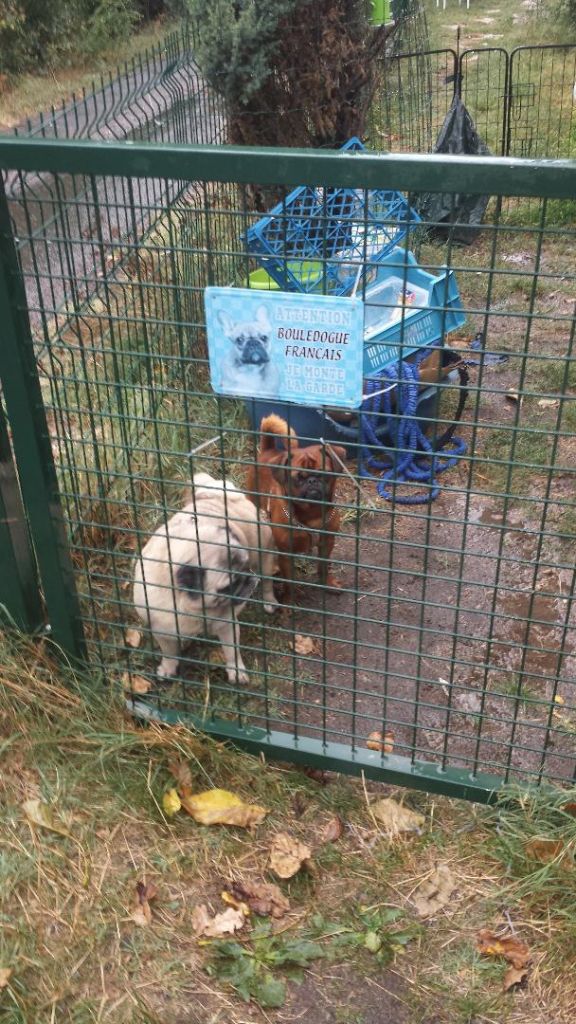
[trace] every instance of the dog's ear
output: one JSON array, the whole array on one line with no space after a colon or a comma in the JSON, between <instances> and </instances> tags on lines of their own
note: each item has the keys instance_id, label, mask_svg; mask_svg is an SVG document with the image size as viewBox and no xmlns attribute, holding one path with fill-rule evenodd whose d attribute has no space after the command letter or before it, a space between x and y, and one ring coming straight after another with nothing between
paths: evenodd
<instances>
[{"instance_id":1,"label":"dog's ear","mask_svg":"<svg viewBox=\"0 0 576 1024\"><path fill-rule=\"evenodd\" d=\"M283 490L286 490L287 482L287 471L286 467L289 457L289 451L281 451L274 454L267 463L270 467L273 478L282 486Z\"/></svg>"},{"instance_id":2,"label":"dog's ear","mask_svg":"<svg viewBox=\"0 0 576 1024\"><path fill-rule=\"evenodd\" d=\"M233 329L234 323L232 319L226 311L222 310L218 310L217 317L218 320L225 333L226 337L231 337L233 334Z\"/></svg>"},{"instance_id":3,"label":"dog's ear","mask_svg":"<svg viewBox=\"0 0 576 1024\"><path fill-rule=\"evenodd\" d=\"M330 445L330 449L329 454L333 453L338 458L330 458L330 462L331 462L334 470L338 472L342 470L341 464L337 461L338 459L342 462L345 462L346 458L346 450L339 446Z\"/></svg>"},{"instance_id":4,"label":"dog's ear","mask_svg":"<svg viewBox=\"0 0 576 1024\"><path fill-rule=\"evenodd\" d=\"M259 329L265 333L270 331L271 327L267 311L264 305L260 305L256 311L256 317L255 321Z\"/></svg>"},{"instance_id":5,"label":"dog's ear","mask_svg":"<svg viewBox=\"0 0 576 1024\"><path fill-rule=\"evenodd\" d=\"M175 576L175 581L178 587L185 590L196 593L204 591L204 580L205 570L199 566L192 564L180 565L177 570Z\"/></svg>"}]
</instances>

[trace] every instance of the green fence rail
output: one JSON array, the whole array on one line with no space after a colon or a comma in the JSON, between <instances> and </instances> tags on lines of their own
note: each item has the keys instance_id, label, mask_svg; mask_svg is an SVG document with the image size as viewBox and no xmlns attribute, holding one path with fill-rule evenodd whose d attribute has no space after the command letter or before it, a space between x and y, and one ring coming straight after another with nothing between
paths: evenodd
<instances>
[{"instance_id":1,"label":"green fence rail","mask_svg":"<svg viewBox=\"0 0 576 1024\"><path fill-rule=\"evenodd\" d=\"M576 163L412 156L10 139L0 141L0 167L8 176L51 175L55 192L14 230L11 214L28 199L2 196L0 304L4 329L0 368L10 429L53 635L66 652L98 664L140 717L191 722L214 734L274 756L481 800L509 781L570 781L576 772L574 454L576 447L575 268ZM491 195L484 223L468 247L456 244L458 225L408 229L407 245L430 272L455 271L467 325L444 340L468 367L468 399L456 430L468 447L442 475L438 500L417 506L403 506L398 499L422 492L423 485L396 484L392 503L379 496L377 480L359 475L360 418L351 418L349 459L338 475L336 499L343 520L332 557L343 588L338 595L319 587L308 556L298 564L296 596L273 620L264 614L258 590L241 615L240 643L250 682L231 683L222 667L219 643L207 636L184 651L175 680L157 683L158 649L132 608L131 581L139 552L155 528L183 506L193 473L205 471L244 486L258 445L249 403L216 397L209 386L202 290L210 283L246 285L257 265L246 251L245 230L259 218L249 202L255 188L282 195L295 186L403 189L411 194ZM453 376L435 378L421 421L432 441L452 425L461 388ZM132 188L135 179L165 189L182 182L179 201L167 207L154 199L146 213L154 228L141 237L142 192ZM373 731L392 734L380 750L367 740ZM121 238L103 227L120 215L124 226ZM469 347L482 332L484 351Z\"/></svg>"}]
</instances>

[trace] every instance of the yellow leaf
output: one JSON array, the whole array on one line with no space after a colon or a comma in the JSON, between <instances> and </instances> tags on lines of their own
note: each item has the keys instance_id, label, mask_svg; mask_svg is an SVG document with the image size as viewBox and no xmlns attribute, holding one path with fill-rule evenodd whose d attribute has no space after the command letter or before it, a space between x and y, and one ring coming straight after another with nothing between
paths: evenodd
<instances>
[{"instance_id":1,"label":"yellow leaf","mask_svg":"<svg viewBox=\"0 0 576 1024\"><path fill-rule=\"evenodd\" d=\"M288 879L297 873L300 869L311 857L311 849L287 833L281 832L273 838L270 850L270 868L280 878Z\"/></svg>"},{"instance_id":2,"label":"yellow leaf","mask_svg":"<svg viewBox=\"0 0 576 1024\"><path fill-rule=\"evenodd\" d=\"M192 926L195 934L199 937L218 938L226 934L233 934L245 925L245 915L240 911L231 907L210 919L206 905L202 905L195 908L192 914Z\"/></svg>"},{"instance_id":3,"label":"yellow leaf","mask_svg":"<svg viewBox=\"0 0 576 1024\"><path fill-rule=\"evenodd\" d=\"M238 899L228 891L224 890L220 895L223 902L228 905L239 911L247 917L250 913L250 908L247 903Z\"/></svg>"},{"instance_id":4,"label":"yellow leaf","mask_svg":"<svg viewBox=\"0 0 576 1024\"><path fill-rule=\"evenodd\" d=\"M124 672L122 676L122 685L125 691L138 694L145 694L149 692L152 687L152 682L144 677L132 674L128 672Z\"/></svg>"},{"instance_id":5,"label":"yellow leaf","mask_svg":"<svg viewBox=\"0 0 576 1024\"><path fill-rule=\"evenodd\" d=\"M425 824L424 816L399 804L391 798L383 798L370 805L370 809L374 817L383 824L386 832L391 837L403 832L417 831Z\"/></svg>"},{"instance_id":6,"label":"yellow leaf","mask_svg":"<svg viewBox=\"0 0 576 1024\"><path fill-rule=\"evenodd\" d=\"M245 804L237 795L225 790L217 788L194 795L188 794L182 796L181 800L182 808L200 824L209 825L222 824L249 827L261 823L268 812L266 808L256 805Z\"/></svg>"},{"instance_id":7,"label":"yellow leaf","mask_svg":"<svg viewBox=\"0 0 576 1024\"><path fill-rule=\"evenodd\" d=\"M71 834L64 827L57 822L50 807L42 802L38 799L29 799L22 804L22 808L26 817L31 824L41 827L63 836L67 837Z\"/></svg>"},{"instance_id":8,"label":"yellow leaf","mask_svg":"<svg viewBox=\"0 0 576 1024\"><path fill-rule=\"evenodd\" d=\"M557 694L554 698L555 703L560 704L558 705L563 705L565 704L565 700L562 696Z\"/></svg>"},{"instance_id":9,"label":"yellow leaf","mask_svg":"<svg viewBox=\"0 0 576 1024\"><path fill-rule=\"evenodd\" d=\"M13 968L0 968L0 990L6 987L13 972Z\"/></svg>"},{"instance_id":10,"label":"yellow leaf","mask_svg":"<svg viewBox=\"0 0 576 1024\"><path fill-rule=\"evenodd\" d=\"M394 747L394 734L388 730L384 735L379 731L373 731L368 737L366 744L368 749L381 751L386 754L392 754Z\"/></svg>"},{"instance_id":11,"label":"yellow leaf","mask_svg":"<svg viewBox=\"0 0 576 1024\"><path fill-rule=\"evenodd\" d=\"M180 810L182 805L180 798L176 789L172 788L165 792L162 798L162 805L164 813L169 817L173 816Z\"/></svg>"},{"instance_id":12,"label":"yellow leaf","mask_svg":"<svg viewBox=\"0 0 576 1024\"><path fill-rule=\"evenodd\" d=\"M141 632L137 629L131 628L126 631L125 636L125 641L127 645L133 648L138 648L141 642L142 636Z\"/></svg>"},{"instance_id":13,"label":"yellow leaf","mask_svg":"<svg viewBox=\"0 0 576 1024\"><path fill-rule=\"evenodd\" d=\"M496 936L491 930L483 928L478 934L478 949L481 954L489 956L502 956L518 970L523 970L527 965L530 959L530 953L529 948L525 943L513 936Z\"/></svg>"}]
</instances>

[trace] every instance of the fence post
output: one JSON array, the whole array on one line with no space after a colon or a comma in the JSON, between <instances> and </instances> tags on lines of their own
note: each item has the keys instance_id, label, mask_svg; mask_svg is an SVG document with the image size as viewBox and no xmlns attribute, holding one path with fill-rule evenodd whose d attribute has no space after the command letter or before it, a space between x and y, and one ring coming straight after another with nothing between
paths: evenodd
<instances>
[{"instance_id":1,"label":"fence post","mask_svg":"<svg viewBox=\"0 0 576 1024\"><path fill-rule=\"evenodd\" d=\"M2 343L0 347L0 374L6 411L10 425L21 490L37 558L49 620L55 642L73 659L83 658L85 651L80 616L56 474L35 358L24 284L18 260L3 181L0 176L0 322L2 326Z\"/></svg>"},{"instance_id":2,"label":"fence post","mask_svg":"<svg viewBox=\"0 0 576 1024\"><path fill-rule=\"evenodd\" d=\"M11 448L3 407L0 402L0 616L24 631L32 632L42 625L44 618L37 568L19 488L18 478Z\"/></svg>"}]
</instances>

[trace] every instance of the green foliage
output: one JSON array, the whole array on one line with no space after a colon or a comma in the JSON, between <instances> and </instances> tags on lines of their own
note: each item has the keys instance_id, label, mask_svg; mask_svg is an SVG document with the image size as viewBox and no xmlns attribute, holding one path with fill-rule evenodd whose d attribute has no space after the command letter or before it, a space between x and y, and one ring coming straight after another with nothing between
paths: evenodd
<instances>
[{"instance_id":1,"label":"green foliage","mask_svg":"<svg viewBox=\"0 0 576 1024\"><path fill-rule=\"evenodd\" d=\"M297 981L302 980L303 969L316 959L322 958L325 954L322 948L317 942L304 938L287 939L281 936L273 936L269 924L260 924L255 927L251 935L252 947L233 941L221 941L214 944L214 956L206 971L222 982L228 984L246 1001L252 999L265 1008L276 1008L282 1006L285 1000L286 990L285 978ZM279 970L285 977L276 976Z\"/></svg>"},{"instance_id":2,"label":"green foliage","mask_svg":"<svg viewBox=\"0 0 576 1024\"><path fill-rule=\"evenodd\" d=\"M339 146L352 135L363 135L377 77L378 57L382 55L389 29L371 26L369 0L187 0L190 13L197 23L199 38L197 53L203 71L211 85L225 98L228 107L231 142L250 145Z\"/></svg>"},{"instance_id":3,"label":"green foliage","mask_svg":"<svg viewBox=\"0 0 576 1024\"><path fill-rule=\"evenodd\" d=\"M295 8L308 4L310 0L215 0L187 0L190 13L198 23L200 30L198 55L203 71L208 79L227 100L244 105L263 85L271 71L274 55L278 47L280 27L283 19L289 16Z\"/></svg>"},{"instance_id":4,"label":"green foliage","mask_svg":"<svg viewBox=\"0 0 576 1024\"><path fill-rule=\"evenodd\" d=\"M87 54L93 54L120 40L128 38L138 23L143 19L154 17L163 12L175 13L178 5L182 6L186 0L48 0L0 0L0 74L15 74L56 64L62 64Z\"/></svg>"}]
</instances>

